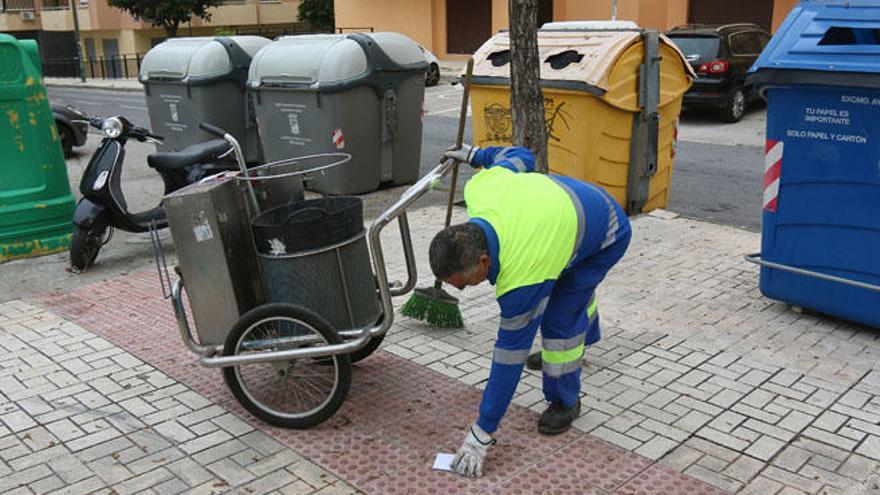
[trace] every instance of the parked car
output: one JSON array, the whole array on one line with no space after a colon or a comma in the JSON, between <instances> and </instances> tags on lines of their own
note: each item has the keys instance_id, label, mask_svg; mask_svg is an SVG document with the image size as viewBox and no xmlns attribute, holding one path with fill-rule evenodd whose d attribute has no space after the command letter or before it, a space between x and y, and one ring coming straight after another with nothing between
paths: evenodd
<instances>
[{"instance_id":1,"label":"parked car","mask_svg":"<svg viewBox=\"0 0 880 495\"><path fill-rule=\"evenodd\" d=\"M71 106L59 104L52 104L51 106L58 133L65 158L71 156L73 148L81 146L85 144L88 134L88 116L80 110Z\"/></svg>"},{"instance_id":2,"label":"parked car","mask_svg":"<svg viewBox=\"0 0 880 495\"><path fill-rule=\"evenodd\" d=\"M420 47L425 57L426 62L428 62L429 66L426 75L425 86L433 86L438 84L440 79L439 61L433 53L420 45Z\"/></svg>"},{"instance_id":3,"label":"parked car","mask_svg":"<svg viewBox=\"0 0 880 495\"><path fill-rule=\"evenodd\" d=\"M737 122L742 118L750 101L754 100L757 96L753 89L745 83L747 72L772 37L757 25L744 23L723 25L687 25L674 28L666 34L680 49L694 69L698 76L692 87L684 96L684 106L689 107L708 107L718 109L721 119L726 122Z\"/></svg>"}]
</instances>

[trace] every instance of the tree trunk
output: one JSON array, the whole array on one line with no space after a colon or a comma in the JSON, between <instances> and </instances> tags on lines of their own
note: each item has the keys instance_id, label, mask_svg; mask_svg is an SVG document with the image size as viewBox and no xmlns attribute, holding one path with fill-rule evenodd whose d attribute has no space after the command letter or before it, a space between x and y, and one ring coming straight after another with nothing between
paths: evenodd
<instances>
[{"instance_id":1,"label":"tree trunk","mask_svg":"<svg viewBox=\"0 0 880 495\"><path fill-rule=\"evenodd\" d=\"M538 0L509 0L510 35L511 41L511 110L513 133L513 144L529 148L536 155L538 171L546 174L549 169L547 161L547 137L543 97L540 85L540 63L537 42L537 26Z\"/></svg>"},{"instance_id":2,"label":"tree trunk","mask_svg":"<svg viewBox=\"0 0 880 495\"><path fill-rule=\"evenodd\" d=\"M178 26L179 28L179 22L175 21L169 21L163 26L165 29L167 38L173 38L177 36Z\"/></svg>"}]
</instances>

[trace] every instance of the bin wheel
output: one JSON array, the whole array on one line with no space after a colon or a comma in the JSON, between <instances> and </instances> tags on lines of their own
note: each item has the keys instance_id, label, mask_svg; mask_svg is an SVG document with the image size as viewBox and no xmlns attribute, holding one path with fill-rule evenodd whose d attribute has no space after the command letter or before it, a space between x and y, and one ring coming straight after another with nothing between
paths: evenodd
<instances>
[{"instance_id":1,"label":"bin wheel","mask_svg":"<svg viewBox=\"0 0 880 495\"><path fill-rule=\"evenodd\" d=\"M434 86L438 84L440 79L440 72L438 64L432 62L426 73L426 77L425 86Z\"/></svg>"},{"instance_id":2,"label":"bin wheel","mask_svg":"<svg viewBox=\"0 0 880 495\"><path fill-rule=\"evenodd\" d=\"M723 121L729 123L735 123L740 121L745 113L747 102L747 98L745 90L741 87L732 89L725 104L721 109L720 116Z\"/></svg>"},{"instance_id":3,"label":"bin wheel","mask_svg":"<svg viewBox=\"0 0 880 495\"><path fill-rule=\"evenodd\" d=\"M351 359L347 353L318 359L307 358L232 366L223 369L224 379L235 397L248 411L267 423L281 427L303 429L317 425L332 416L342 404L350 388L351 376ZM255 308L243 315L233 327L225 342L224 355L244 355L255 352L274 351L323 346L342 343L342 339L328 322L308 309L290 303L269 303Z\"/></svg>"}]
</instances>

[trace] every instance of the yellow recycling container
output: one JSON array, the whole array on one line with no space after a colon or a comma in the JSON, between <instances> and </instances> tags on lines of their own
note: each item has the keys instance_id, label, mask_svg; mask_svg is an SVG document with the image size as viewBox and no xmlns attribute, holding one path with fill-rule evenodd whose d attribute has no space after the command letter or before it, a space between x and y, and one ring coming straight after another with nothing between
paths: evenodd
<instances>
[{"instance_id":1,"label":"yellow recycling container","mask_svg":"<svg viewBox=\"0 0 880 495\"><path fill-rule=\"evenodd\" d=\"M668 206L677 125L683 94L688 90L695 75L683 55L667 37L637 28L609 30L581 29L539 30L538 39L541 75L548 135L549 171L601 185L630 213L644 212ZM474 142L481 147L510 145L512 137L510 110L510 33L501 32L483 44L475 54L471 93ZM635 179L630 164L640 160L648 160L645 173ZM641 201L633 201L639 185L635 180L644 181ZM642 124L651 120L645 112L654 114L654 130ZM645 57L646 46L660 57ZM652 139L655 144L646 148L643 141ZM640 146L637 137L640 132L645 136ZM649 41L648 32L653 34L653 44ZM651 82L651 62L655 79ZM653 91L653 110L649 99Z\"/></svg>"}]
</instances>

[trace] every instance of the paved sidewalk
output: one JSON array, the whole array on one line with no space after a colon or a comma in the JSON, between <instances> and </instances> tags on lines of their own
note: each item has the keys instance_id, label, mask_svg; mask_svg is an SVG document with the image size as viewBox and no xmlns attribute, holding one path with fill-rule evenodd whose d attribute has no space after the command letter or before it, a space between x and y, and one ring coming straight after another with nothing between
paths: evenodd
<instances>
[{"instance_id":1,"label":"paved sidewalk","mask_svg":"<svg viewBox=\"0 0 880 495\"><path fill-rule=\"evenodd\" d=\"M240 493L353 493L354 489L258 429L137 357L86 330L28 303L17 301L0 305L0 425L0 494L59 493L70 494L189 493L217 493L237 486Z\"/></svg>"},{"instance_id":2,"label":"paved sidewalk","mask_svg":"<svg viewBox=\"0 0 880 495\"><path fill-rule=\"evenodd\" d=\"M161 299L155 274L144 273L0 307L0 342L14 358L0 360L2 422L10 432L0 430L0 467L11 472L2 479L63 479L50 459L72 455L92 471L87 477L122 494L117 485L101 478L102 469L72 450L61 426L50 428L60 407L74 407L82 439L110 427L108 435L141 445L131 436L170 421L161 449L190 460L211 476L199 485L188 484L161 460L142 481L157 494L159 483L172 483L181 490L227 489L219 472L249 472L255 483L266 477L250 468L247 455L197 456L213 442L232 442L243 451L249 447L241 436L263 434L280 445L289 463L273 471L300 490L361 490L372 493L419 492L711 493L715 490L762 494L789 493L878 494L880 458L880 343L877 331L822 317L793 313L785 305L762 298L757 291L757 269L742 260L742 255L758 249L757 234L684 219L644 216L634 219L634 240L629 252L599 291L604 337L585 357L583 412L574 431L557 438L538 437L534 431L535 411L543 409L539 374L527 372L504 424L485 479L473 482L429 470L434 452L455 450L463 427L474 419L480 390L487 377L498 316L490 286L469 289L463 294L464 330L438 330L398 317L380 352L355 367L352 391L342 411L320 427L304 432L271 429L247 415L227 392L217 372L199 368L179 341L167 301ZM410 213L422 285L430 283L424 252L444 215L439 207ZM394 231L384 237L391 280L403 275ZM136 449L103 450L103 460L139 475L123 453ZM103 428L86 430L85 410L104 410ZM67 387L79 388L59 404L52 394ZM147 426L134 428L116 420L115 412ZM204 410L214 411L196 420L181 420ZM38 396L44 410L27 402ZM33 431L45 443L32 445Z\"/></svg>"}]
</instances>

